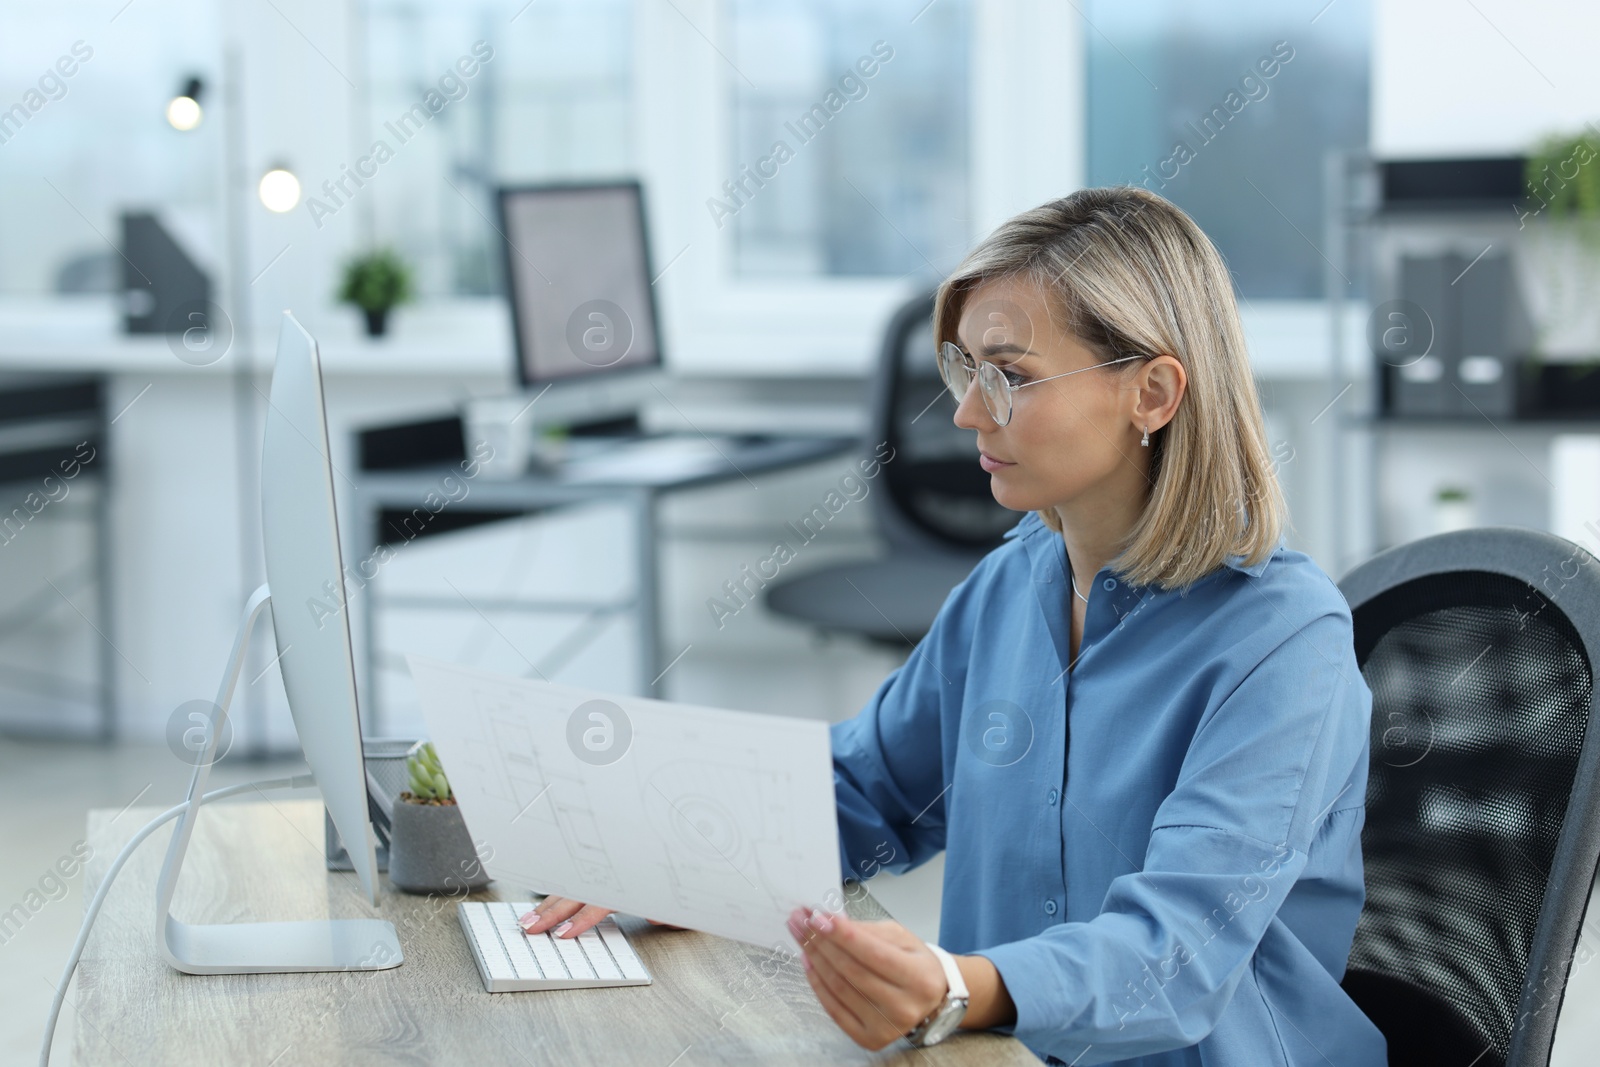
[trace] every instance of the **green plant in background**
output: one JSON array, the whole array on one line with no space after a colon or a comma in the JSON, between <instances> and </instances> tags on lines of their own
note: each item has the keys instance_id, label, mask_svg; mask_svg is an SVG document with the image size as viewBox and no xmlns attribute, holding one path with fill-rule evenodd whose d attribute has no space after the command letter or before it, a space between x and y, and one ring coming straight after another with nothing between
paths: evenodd
<instances>
[{"instance_id":1,"label":"green plant in background","mask_svg":"<svg viewBox=\"0 0 1600 1067\"><path fill-rule=\"evenodd\" d=\"M351 259L345 263L338 297L341 302L353 304L367 311L387 310L399 304L407 302L413 298L413 275L410 267L391 249L379 249Z\"/></svg>"},{"instance_id":2,"label":"green plant in background","mask_svg":"<svg viewBox=\"0 0 1600 1067\"><path fill-rule=\"evenodd\" d=\"M1528 214L1545 214L1553 220L1572 219L1592 224L1600 222L1600 136L1587 128L1580 133L1552 135L1538 143L1527 159L1524 176L1530 204L1535 206Z\"/></svg>"},{"instance_id":3,"label":"green plant in background","mask_svg":"<svg viewBox=\"0 0 1600 1067\"><path fill-rule=\"evenodd\" d=\"M453 803L453 793L432 742L427 742L407 757L407 764L411 799L417 802L438 804Z\"/></svg>"},{"instance_id":4,"label":"green plant in background","mask_svg":"<svg viewBox=\"0 0 1600 1067\"><path fill-rule=\"evenodd\" d=\"M1524 168L1525 198L1516 208L1519 230L1527 230L1530 254L1526 261L1536 283L1532 290L1535 332L1533 352L1543 356L1552 344L1564 351L1594 349L1596 328L1592 293L1600 282L1600 135L1591 124L1578 132L1548 135L1530 150ZM1529 228L1528 222L1542 223Z\"/></svg>"},{"instance_id":5,"label":"green plant in background","mask_svg":"<svg viewBox=\"0 0 1600 1067\"><path fill-rule=\"evenodd\" d=\"M361 308L365 316L367 335L376 338L386 334L389 313L394 306L409 301L413 295L413 278L411 268L391 249L379 249L346 262L338 295L339 300Z\"/></svg>"}]
</instances>

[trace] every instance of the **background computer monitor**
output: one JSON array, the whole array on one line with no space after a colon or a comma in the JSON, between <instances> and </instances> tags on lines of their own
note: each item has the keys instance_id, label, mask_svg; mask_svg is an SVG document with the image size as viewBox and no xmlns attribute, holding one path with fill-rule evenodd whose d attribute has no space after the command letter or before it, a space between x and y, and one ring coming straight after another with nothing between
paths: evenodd
<instances>
[{"instance_id":1,"label":"background computer monitor","mask_svg":"<svg viewBox=\"0 0 1600 1067\"><path fill-rule=\"evenodd\" d=\"M526 387L613 376L621 372L660 367L662 363L641 185L633 180L607 183L526 186L501 189L497 195L518 376Z\"/></svg>"}]
</instances>

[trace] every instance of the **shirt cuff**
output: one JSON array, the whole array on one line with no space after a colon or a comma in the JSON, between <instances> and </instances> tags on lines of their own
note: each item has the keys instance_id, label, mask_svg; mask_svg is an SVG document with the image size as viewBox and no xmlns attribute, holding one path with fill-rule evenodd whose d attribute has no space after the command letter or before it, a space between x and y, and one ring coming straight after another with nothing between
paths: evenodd
<instances>
[{"instance_id":1,"label":"shirt cuff","mask_svg":"<svg viewBox=\"0 0 1600 1067\"><path fill-rule=\"evenodd\" d=\"M1067 997L1059 967L1050 965L1039 947L1028 940L1005 943L969 953L986 958L994 965L1016 1009L1016 1024L992 1027L995 1032L1013 1036L1030 1046L1037 1047L1036 1037L1045 1029L1058 1030L1060 1026L1059 1012Z\"/></svg>"}]
</instances>

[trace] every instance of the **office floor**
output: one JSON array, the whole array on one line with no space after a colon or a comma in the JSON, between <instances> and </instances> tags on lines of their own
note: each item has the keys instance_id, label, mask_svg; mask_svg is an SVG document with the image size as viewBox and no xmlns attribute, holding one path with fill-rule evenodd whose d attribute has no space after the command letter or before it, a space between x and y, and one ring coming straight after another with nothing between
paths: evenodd
<instances>
[{"instance_id":1,"label":"office floor","mask_svg":"<svg viewBox=\"0 0 1600 1067\"><path fill-rule=\"evenodd\" d=\"M2 835L6 861L0 865L0 914L44 901L19 929L0 927L0 1067L34 1063L53 989L80 924L84 905L81 870L60 880L56 864L65 858L74 870L73 849L84 837L85 815L90 808L121 809L131 804L166 807L182 799L189 770L164 747L128 746L107 747L2 738L0 742L0 779L13 808ZM936 938L942 860L903 877L882 874L871 886L885 906L921 937ZM213 768L212 787L299 772L304 765L287 761L265 763L224 760ZM71 1008L64 1010L55 1046L59 1057L70 1047ZM145 848L161 848L167 837L160 832Z\"/></svg>"}]
</instances>

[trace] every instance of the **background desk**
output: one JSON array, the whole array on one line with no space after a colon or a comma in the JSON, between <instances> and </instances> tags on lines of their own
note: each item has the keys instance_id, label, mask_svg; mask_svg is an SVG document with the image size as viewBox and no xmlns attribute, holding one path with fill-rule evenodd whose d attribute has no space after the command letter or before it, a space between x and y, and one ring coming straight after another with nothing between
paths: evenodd
<instances>
[{"instance_id":1,"label":"background desk","mask_svg":"<svg viewBox=\"0 0 1600 1067\"><path fill-rule=\"evenodd\" d=\"M643 473L638 477L587 478L557 471L548 474L535 470L517 478L494 480L482 475L472 481L470 508L513 516L555 507L603 501L625 502L633 521L633 566L638 577L633 598L616 603L541 602L527 599L486 601L443 597L388 597L371 588L366 594L363 691L367 696L366 732L377 736L391 732L380 716L385 703L377 687L380 641L378 616L384 606L489 611L495 610L632 612L636 621L640 652L635 694L660 698L660 677L666 665L660 646L659 566L656 503L662 494L759 476L859 450L859 437L834 435L785 435L718 444L721 456L700 469ZM404 541L407 535L397 523L442 495L441 480L452 476L459 482L461 473L455 465L394 471L362 471L354 497L356 539L347 538L346 564L367 558L377 544ZM385 522L385 516L398 516L395 522Z\"/></svg>"},{"instance_id":2,"label":"background desk","mask_svg":"<svg viewBox=\"0 0 1600 1067\"><path fill-rule=\"evenodd\" d=\"M256 446L269 390L278 303L255 322L262 332L237 338L228 357L204 368L178 359L165 337L123 335L121 300L109 293L88 297L41 299L0 295L0 372L79 374L103 381L108 485L110 622L101 622L88 588L76 591L60 581L63 563L87 567L95 560L94 545L29 534L4 549L30 575L49 575L104 635L96 634L62 597L36 577L31 587L48 598L57 631L8 660L15 667L78 681L81 698L71 705L9 685L0 717L20 731L23 718L79 737L102 731L101 694L89 684L106 646L118 739L162 744L168 717L185 702L213 694L246 596L260 581L259 519L242 501L258 498L259 459L241 454L235 419L236 368L250 366ZM355 311L326 307L295 309L320 342L333 464L342 474L358 482L358 460L349 447L356 430L438 412L513 389L509 321L501 300L432 301L404 309L385 339L367 339ZM651 431L703 430L710 434L866 434L868 425L864 373L837 363L775 377L755 358L748 374L730 362L727 374L704 371L672 377L640 419ZM237 754L294 753L296 736L273 671L259 685L245 686L234 722ZM336 494L344 531L357 534L350 483L336 475ZM40 520L94 499L79 478L69 502L51 504ZM694 571L694 588L719 585L724 575L712 568ZM258 672L276 655L263 644L252 657ZM606 637L625 637L631 658L632 632L618 627ZM636 678L630 657L624 689ZM694 544L695 561L713 553ZM805 482L803 465L787 477ZM594 678L574 676L573 684L594 684ZM810 503L810 489L792 504ZM47 621L40 610L29 625Z\"/></svg>"},{"instance_id":3,"label":"background desk","mask_svg":"<svg viewBox=\"0 0 1600 1067\"><path fill-rule=\"evenodd\" d=\"M454 915L455 901L398 894L384 881L378 915L395 923L406 960L388 971L193 977L172 971L158 954L154 931L154 886L167 837L163 831L139 851L110 893L79 970L75 1010L63 1014L75 1027L74 1064L251 1065L282 1067L316 1064L519 1065L635 1064L658 1067L721 1063L794 1064L1038 1065L1035 1057L1011 1037L964 1032L927 1051L900 1043L873 1054L853 1044L819 1006L796 959L777 972L762 949L696 932L659 930L632 916L618 917L655 980L652 986L487 995ZM186 920L211 922L371 917L353 874L330 874L323 868L321 803L277 800L208 806L196 830L175 908ZM84 889L91 894L119 847L156 810L92 811L88 839L94 850ZM863 888L849 910L859 918L886 915ZM497 885L471 899L519 899L518 887Z\"/></svg>"}]
</instances>

